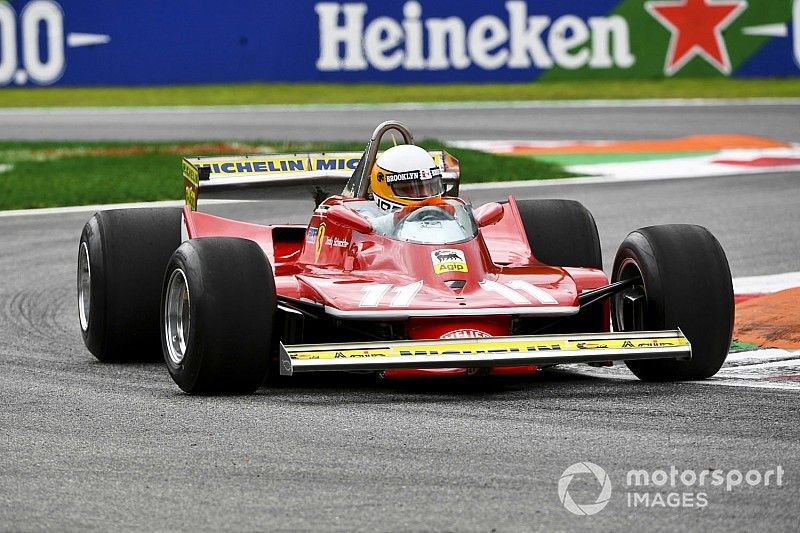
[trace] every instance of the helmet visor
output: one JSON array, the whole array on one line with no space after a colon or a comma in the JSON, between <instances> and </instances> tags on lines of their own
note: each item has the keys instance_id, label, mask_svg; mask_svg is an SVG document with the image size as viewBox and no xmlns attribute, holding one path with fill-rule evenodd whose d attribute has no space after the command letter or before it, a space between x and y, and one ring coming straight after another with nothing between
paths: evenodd
<instances>
[{"instance_id":1,"label":"helmet visor","mask_svg":"<svg viewBox=\"0 0 800 533\"><path fill-rule=\"evenodd\" d=\"M444 191L441 175L441 171L437 166L427 171L420 173L414 172L415 176L411 179L388 180L394 194L398 197L408 199L420 199L442 195Z\"/></svg>"}]
</instances>

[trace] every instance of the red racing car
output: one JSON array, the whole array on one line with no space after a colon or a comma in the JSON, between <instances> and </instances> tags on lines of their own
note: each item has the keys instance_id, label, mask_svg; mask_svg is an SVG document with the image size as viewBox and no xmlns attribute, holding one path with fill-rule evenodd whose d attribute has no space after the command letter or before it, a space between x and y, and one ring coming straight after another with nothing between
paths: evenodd
<instances>
[{"instance_id":1,"label":"red racing car","mask_svg":"<svg viewBox=\"0 0 800 533\"><path fill-rule=\"evenodd\" d=\"M186 207L112 210L96 213L85 225L79 244L77 285L80 326L87 349L101 361L146 360L162 354L170 374L181 389L190 393L249 393L275 377L313 371L372 371L386 376L457 375L532 372L553 364L623 362L644 380L695 380L713 376L724 362L731 341L733 310L731 274L722 247L707 229L692 225L653 226L633 231L618 249L610 280L603 271L599 237L593 217L580 203L564 200L514 200L474 207L458 197L459 161L444 151L427 152L415 146L407 127L390 120L377 127L363 153L260 155L183 159ZM198 212L198 196L236 196L289 186L314 189L319 199L308 225L258 225ZM379 153L380 142L387 132L396 131L405 143ZM343 193L324 198L319 184L345 183Z\"/></svg>"}]
</instances>

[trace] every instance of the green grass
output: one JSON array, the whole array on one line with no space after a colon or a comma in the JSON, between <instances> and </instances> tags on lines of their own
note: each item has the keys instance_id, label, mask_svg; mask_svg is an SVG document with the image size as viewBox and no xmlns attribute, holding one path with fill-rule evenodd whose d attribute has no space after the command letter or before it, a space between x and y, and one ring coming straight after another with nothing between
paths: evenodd
<instances>
[{"instance_id":1,"label":"green grass","mask_svg":"<svg viewBox=\"0 0 800 533\"><path fill-rule=\"evenodd\" d=\"M10 170L0 171L0 210L176 199L182 198L182 183L180 162L183 155L197 155L199 142L183 143L144 143L30 142L10 141L0 143L0 166L11 165ZM504 157L475 151L444 146L448 151L460 159L463 183L490 181L559 178L572 175L556 164L521 158ZM257 144L281 152L337 150L360 151L364 145L355 144L263 142ZM434 140L426 140L419 144L429 148L442 148L442 144ZM213 147L203 149L204 154L215 153ZM242 147L242 152L253 152L247 147Z\"/></svg>"},{"instance_id":2,"label":"green grass","mask_svg":"<svg viewBox=\"0 0 800 533\"><path fill-rule=\"evenodd\" d=\"M759 349L758 345L737 340L733 338L729 352L730 353L735 353L747 351L751 351Z\"/></svg>"},{"instance_id":3,"label":"green grass","mask_svg":"<svg viewBox=\"0 0 800 533\"><path fill-rule=\"evenodd\" d=\"M473 101L662 98L737 98L760 97L800 97L800 79L768 79L738 80L711 78L631 81L627 80L613 81L545 82L505 84L439 84L435 85L385 84L313 84L263 83L228 85L195 85L159 87L70 88L0 88L0 107L107 106L293 104Z\"/></svg>"}]
</instances>

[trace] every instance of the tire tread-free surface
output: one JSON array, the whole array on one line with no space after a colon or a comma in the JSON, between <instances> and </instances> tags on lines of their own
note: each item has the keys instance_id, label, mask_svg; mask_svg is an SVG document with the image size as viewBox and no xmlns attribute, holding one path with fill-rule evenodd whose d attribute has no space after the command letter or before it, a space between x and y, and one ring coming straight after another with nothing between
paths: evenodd
<instances>
[{"instance_id":1,"label":"tire tread-free surface","mask_svg":"<svg viewBox=\"0 0 800 533\"><path fill-rule=\"evenodd\" d=\"M588 267L602 269L602 258L599 235L594 219L589 211L577 201L557 199L518 200L517 203L532 253L540 261L548 265L572 267Z\"/></svg>"},{"instance_id":2,"label":"tire tread-free surface","mask_svg":"<svg viewBox=\"0 0 800 533\"><path fill-rule=\"evenodd\" d=\"M672 224L642 228L631 233L621 245L614 262L612 281L619 281L622 268L626 261L633 261L641 272L646 298L644 324L645 330L681 329L692 344L692 357L691 361L661 360L631 361L625 364L642 380L659 381L705 379L714 375L724 362L730 346L734 319L734 303L731 276L726 256L719 242L706 228L696 225ZM612 312L617 329L616 315Z\"/></svg>"},{"instance_id":3,"label":"tire tread-free surface","mask_svg":"<svg viewBox=\"0 0 800 533\"><path fill-rule=\"evenodd\" d=\"M165 358L170 374L184 392L199 394L228 393L251 393L262 384L267 374L276 304L276 292L273 274L267 257L255 242L244 239L225 237L211 237L188 240L177 249L169 263L164 280L164 292L171 272L178 268L182 270L188 283L191 323L185 357L177 366L167 355L166 340L162 334ZM164 305L162 301L161 314L163 323Z\"/></svg>"},{"instance_id":4,"label":"tire tread-free surface","mask_svg":"<svg viewBox=\"0 0 800 533\"><path fill-rule=\"evenodd\" d=\"M108 362L157 360L160 356L159 323L159 308L162 278L169 258L180 243L181 208L143 208L139 209L121 209L101 211L92 216L84 226L80 243L87 243L91 273L91 301L87 331L82 332L86 346L100 361Z\"/></svg>"}]
</instances>

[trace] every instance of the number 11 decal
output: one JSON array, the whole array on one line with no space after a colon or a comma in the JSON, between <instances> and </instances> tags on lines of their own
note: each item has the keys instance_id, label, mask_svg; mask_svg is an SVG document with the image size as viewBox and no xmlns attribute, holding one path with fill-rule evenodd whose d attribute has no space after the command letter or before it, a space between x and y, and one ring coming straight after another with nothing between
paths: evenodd
<instances>
[{"instance_id":1,"label":"number 11 decal","mask_svg":"<svg viewBox=\"0 0 800 533\"><path fill-rule=\"evenodd\" d=\"M558 304L558 301L550 294L544 290L523 280L514 280L503 284L488 280L484 280L479 283L484 290L498 294L502 296L514 304L521 305L528 305L532 303L528 298L529 296L541 304L548 305Z\"/></svg>"},{"instance_id":2,"label":"number 11 decal","mask_svg":"<svg viewBox=\"0 0 800 533\"><path fill-rule=\"evenodd\" d=\"M423 285L421 280L411 284L396 287L391 284L372 284L361 289L364 294L359 304L359 307L378 307L386 294L389 292L394 295L389 303L389 307L408 307Z\"/></svg>"}]
</instances>

